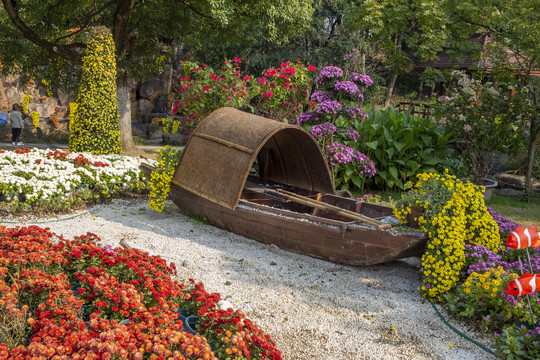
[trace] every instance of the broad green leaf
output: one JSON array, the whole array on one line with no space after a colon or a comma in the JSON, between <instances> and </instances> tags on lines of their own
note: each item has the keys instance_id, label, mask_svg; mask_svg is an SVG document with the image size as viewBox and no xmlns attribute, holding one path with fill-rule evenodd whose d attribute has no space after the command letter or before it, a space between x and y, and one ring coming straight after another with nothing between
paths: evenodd
<instances>
[{"instance_id":1,"label":"broad green leaf","mask_svg":"<svg viewBox=\"0 0 540 360\"><path fill-rule=\"evenodd\" d=\"M377 147L377 140L369 142L367 142L365 143L368 148L375 150Z\"/></svg>"},{"instance_id":2,"label":"broad green leaf","mask_svg":"<svg viewBox=\"0 0 540 360\"><path fill-rule=\"evenodd\" d=\"M398 141L394 142L394 145L398 151L399 152L401 152L404 147L407 144L400 142L396 142Z\"/></svg>"},{"instance_id":3,"label":"broad green leaf","mask_svg":"<svg viewBox=\"0 0 540 360\"><path fill-rule=\"evenodd\" d=\"M388 170L390 174L394 179L398 179L398 173L397 169L393 166L390 166Z\"/></svg>"}]
</instances>

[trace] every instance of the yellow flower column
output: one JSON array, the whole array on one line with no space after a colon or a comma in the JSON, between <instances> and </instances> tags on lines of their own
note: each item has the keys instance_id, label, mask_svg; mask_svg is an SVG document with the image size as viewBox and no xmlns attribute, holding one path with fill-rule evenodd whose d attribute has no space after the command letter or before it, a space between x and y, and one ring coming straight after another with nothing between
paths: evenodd
<instances>
[{"instance_id":1,"label":"yellow flower column","mask_svg":"<svg viewBox=\"0 0 540 360\"><path fill-rule=\"evenodd\" d=\"M70 151L79 152L86 151L96 154L102 154L121 153L121 145L119 123L118 106L116 94L116 71L115 48L111 33L107 28L99 27L92 29L87 45L86 54L83 58L83 70L77 100L77 109L71 120L70 127L69 147Z\"/></svg>"}]
</instances>

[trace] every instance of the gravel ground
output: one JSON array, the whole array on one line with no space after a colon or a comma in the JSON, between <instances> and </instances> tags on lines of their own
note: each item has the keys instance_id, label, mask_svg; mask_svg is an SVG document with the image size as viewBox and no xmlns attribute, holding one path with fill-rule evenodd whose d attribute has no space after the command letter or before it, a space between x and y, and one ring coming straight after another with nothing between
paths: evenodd
<instances>
[{"instance_id":1,"label":"gravel ground","mask_svg":"<svg viewBox=\"0 0 540 360\"><path fill-rule=\"evenodd\" d=\"M419 259L412 258L374 266L362 267L344 266L281 250L202 223L183 215L172 203L168 203L163 213L158 213L148 208L145 199L129 200L116 200L111 204L94 206L81 216L61 221L74 215L65 215L48 219L5 219L2 225L15 226L40 221L39 225L67 238L91 232L97 234L105 244L117 246L123 237L131 246L164 258L177 264L180 279L192 278L203 282L208 292L218 292L236 308L241 309L276 341L284 360L306 360L443 359L489 360L495 358L480 348L456 334L442 322L430 304L422 299L417 290L421 279L416 269ZM489 343L487 338L451 321L458 328L482 343Z\"/></svg>"}]
</instances>

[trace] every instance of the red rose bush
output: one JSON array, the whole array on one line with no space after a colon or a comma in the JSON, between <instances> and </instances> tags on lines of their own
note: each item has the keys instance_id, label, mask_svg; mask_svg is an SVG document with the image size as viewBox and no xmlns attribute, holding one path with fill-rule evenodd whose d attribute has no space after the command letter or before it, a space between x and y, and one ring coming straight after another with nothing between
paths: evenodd
<instances>
[{"instance_id":1,"label":"red rose bush","mask_svg":"<svg viewBox=\"0 0 540 360\"><path fill-rule=\"evenodd\" d=\"M48 229L35 226L19 228L0 227L0 360L25 359L32 360L97 359L155 359L281 359L280 351L275 348L275 343L239 310L217 308L220 294L207 292L202 284L191 279L187 284L175 280L176 270L174 263L169 264L163 259L138 250L106 247L100 245L100 239L91 233L68 240L52 233ZM186 332L178 311L182 309L191 315L199 316L196 335Z\"/></svg>"}]
</instances>

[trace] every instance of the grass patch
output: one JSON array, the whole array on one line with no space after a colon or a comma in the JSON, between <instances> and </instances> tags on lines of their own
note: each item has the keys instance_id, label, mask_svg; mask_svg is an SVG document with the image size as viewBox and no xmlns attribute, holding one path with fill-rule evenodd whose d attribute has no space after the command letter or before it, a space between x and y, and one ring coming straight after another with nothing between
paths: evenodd
<instances>
[{"instance_id":1,"label":"grass patch","mask_svg":"<svg viewBox=\"0 0 540 360\"><path fill-rule=\"evenodd\" d=\"M503 216L514 221L521 223L526 226L536 226L540 229L540 195L536 195L529 203L525 202L518 198L502 196L494 194L487 205L489 206Z\"/></svg>"}]
</instances>

